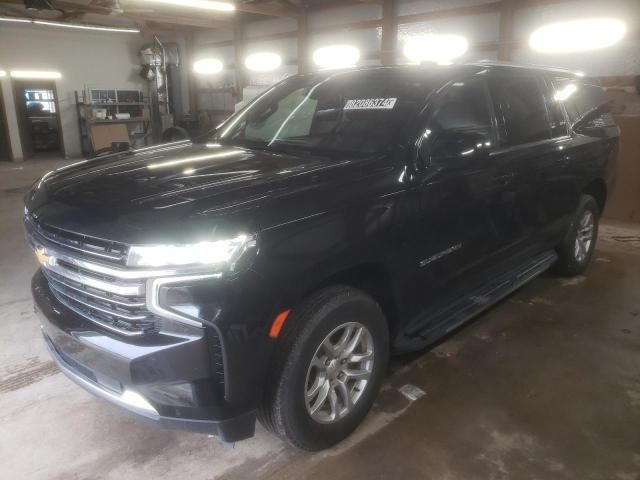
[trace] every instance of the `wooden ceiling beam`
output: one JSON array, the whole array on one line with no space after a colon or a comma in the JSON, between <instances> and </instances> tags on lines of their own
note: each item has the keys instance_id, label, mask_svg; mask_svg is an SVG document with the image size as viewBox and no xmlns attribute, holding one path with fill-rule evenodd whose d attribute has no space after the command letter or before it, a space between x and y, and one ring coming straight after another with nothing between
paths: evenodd
<instances>
[{"instance_id":1,"label":"wooden ceiling beam","mask_svg":"<svg viewBox=\"0 0 640 480\"><path fill-rule=\"evenodd\" d=\"M62 10L66 13L71 12L75 12L90 13L108 15L112 14L113 10L110 8L97 5L81 4L64 0L51 0L51 5L56 9ZM0 3L10 4L24 6L24 0L0 0Z\"/></svg>"},{"instance_id":2,"label":"wooden ceiling beam","mask_svg":"<svg viewBox=\"0 0 640 480\"><path fill-rule=\"evenodd\" d=\"M267 16L297 18L297 13L294 9L288 8L285 6L258 5L254 4L250 4L236 3L236 10L240 12L248 13Z\"/></svg>"},{"instance_id":3,"label":"wooden ceiling beam","mask_svg":"<svg viewBox=\"0 0 640 480\"><path fill-rule=\"evenodd\" d=\"M164 14L160 14L147 12L133 11L125 11L120 15L135 21L155 22L156 23L182 25L199 28L217 28L228 24L224 21L208 19L201 17L188 17Z\"/></svg>"}]
</instances>

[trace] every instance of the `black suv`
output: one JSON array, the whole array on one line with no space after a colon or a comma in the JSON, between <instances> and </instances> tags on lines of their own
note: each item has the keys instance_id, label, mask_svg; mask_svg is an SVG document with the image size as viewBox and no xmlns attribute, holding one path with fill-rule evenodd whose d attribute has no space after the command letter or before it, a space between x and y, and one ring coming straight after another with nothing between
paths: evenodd
<instances>
[{"instance_id":1,"label":"black suv","mask_svg":"<svg viewBox=\"0 0 640 480\"><path fill-rule=\"evenodd\" d=\"M45 174L26 195L25 221L28 238L42 266L33 279L32 290L47 346L63 372L89 391L145 419L169 427L217 435L226 442L252 437L256 419L297 447L310 450L326 448L347 437L365 417L381 385L390 354L425 348L548 268L568 276L583 272L592 256L619 134L597 83L562 70L482 63L469 65L383 67L313 73L283 80L226 121L204 140L175 142L84 161Z\"/></svg>"}]
</instances>

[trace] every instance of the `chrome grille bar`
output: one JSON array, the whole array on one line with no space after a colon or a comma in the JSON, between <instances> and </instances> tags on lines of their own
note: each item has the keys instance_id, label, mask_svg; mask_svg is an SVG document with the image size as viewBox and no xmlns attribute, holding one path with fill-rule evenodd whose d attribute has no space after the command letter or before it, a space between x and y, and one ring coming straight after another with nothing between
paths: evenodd
<instances>
[{"instance_id":1,"label":"chrome grille bar","mask_svg":"<svg viewBox=\"0 0 640 480\"><path fill-rule=\"evenodd\" d=\"M64 288L74 290L82 294L91 296L97 299L126 307L136 308L137 307L145 307L147 303L143 300L138 302L132 301L126 301L92 292L70 284L66 281L62 280L64 277L59 276L55 279L51 272L44 272L49 282L54 282Z\"/></svg>"},{"instance_id":2,"label":"chrome grille bar","mask_svg":"<svg viewBox=\"0 0 640 480\"><path fill-rule=\"evenodd\" d=\"M79 273L64 267L56 263L52 265L45 262L42 267L61 276L80 284L100 290L123 296L143 296L145 291L144 286L144 282L139 281L134 283L117 281L109 282L97 279L90 276Z\"/></svg>"},{"instance_id":3,"label":"chrome grille bar","mask_svg":"<svg viewBox=\"0 0 640 480\"><path fill-rule=\"evenodd\" d=\"M54 284L50 283L50 287L60 294L64 295L72 300L89 308L109 315L124 319L130 321L135 321L146 320L150 317L147 315L133 315L122 313L114 309L109 309L98 305L92 302L86 301L81 299L80 297L71 295L63 290L58 288Z\"/></svg>"}]
</instances>

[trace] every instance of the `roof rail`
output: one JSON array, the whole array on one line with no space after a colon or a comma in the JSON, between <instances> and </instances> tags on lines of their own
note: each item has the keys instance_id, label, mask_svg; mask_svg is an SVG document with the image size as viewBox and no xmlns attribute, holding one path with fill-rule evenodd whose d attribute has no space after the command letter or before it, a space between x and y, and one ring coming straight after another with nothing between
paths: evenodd
<instances>
[{"instance_id":1,"label":"roof rail","mask_svg":"<svg viewBox=\"0 0 640 480\"><path fill-rule=\"evenodd\" d=\"M569 69L558 67L545 65L531 64L518 64L509 62L492 60L486 59L488 60L482 60L465 63L466 65L481 66L501 66L517 68L532 69L549 71L556 72L567 73L578 76L585 76L580 72L573 71Z\"/></svg>"}]
</instances>

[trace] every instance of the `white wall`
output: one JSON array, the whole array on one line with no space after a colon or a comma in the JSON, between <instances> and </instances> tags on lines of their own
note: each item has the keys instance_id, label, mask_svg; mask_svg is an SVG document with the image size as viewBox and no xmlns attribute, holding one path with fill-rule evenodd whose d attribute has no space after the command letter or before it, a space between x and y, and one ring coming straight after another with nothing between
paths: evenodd
<instances>
[{"instance_id":1,"label":"white wall","mask_svg":"<svg viewBox=\"0 0 640 480\"><path fill-rule=\"evenodd\" d=\"M62 133L67 155L72 157L81 155L81 150L74 95L74 90L83 90L87 85L95 86L144 89L146 95L146 84L138 75L140 68L137 53L141 45L147 42L143 37L137 34L105 33L52 28L39 26L2 24L0 28L0 70L56 70L62 74L62 78L56 81L59 99ZM12 101L11 80L6 78L2 82L5 102ZM7 104L8 126L16 128L15 109Z\"/></svg>"}]
</instances>

